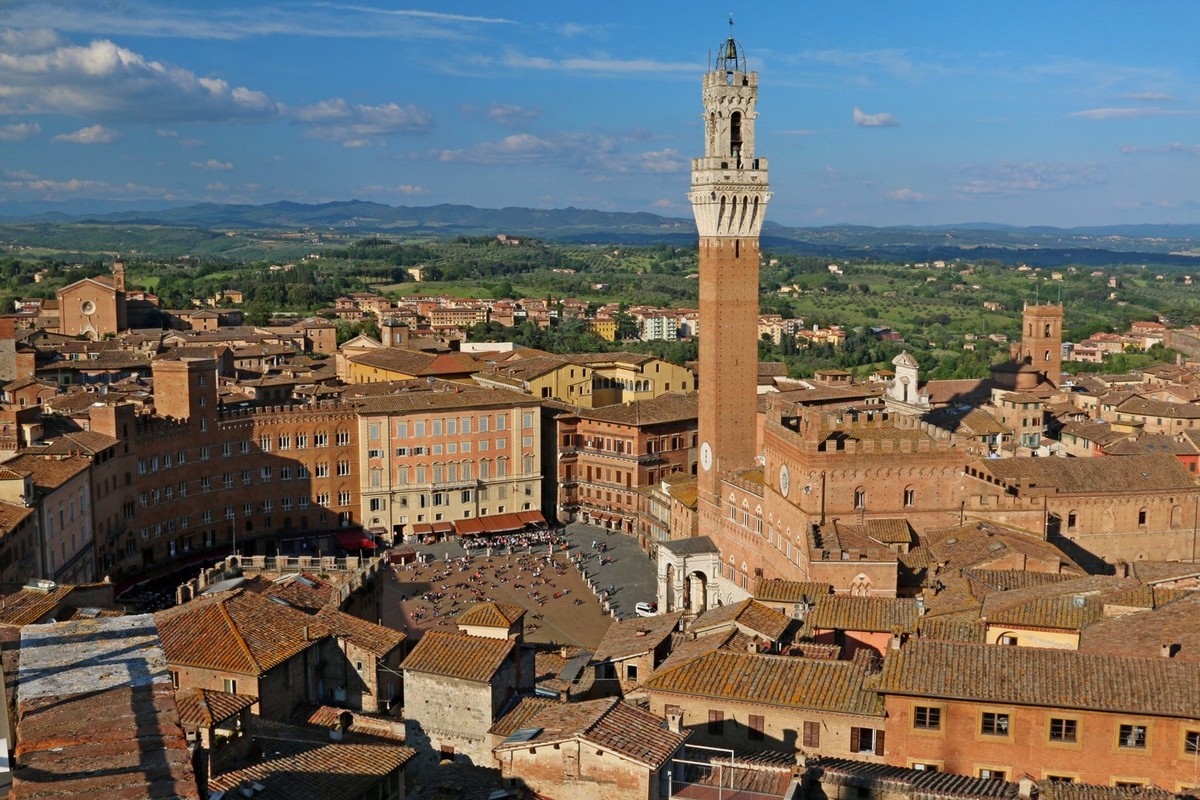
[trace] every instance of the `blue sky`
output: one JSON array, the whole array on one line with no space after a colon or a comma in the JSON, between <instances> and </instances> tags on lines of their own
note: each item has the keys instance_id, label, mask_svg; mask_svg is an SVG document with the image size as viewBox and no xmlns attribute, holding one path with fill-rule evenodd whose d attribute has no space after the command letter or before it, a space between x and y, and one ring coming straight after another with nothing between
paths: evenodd
<instances>
[{"instance_id":1,"label":"blue sky","mask_svg":"<svg viewBox=\"0 0 1200 800\"><path fill-rule=\"evenodd\" d=\"M962 2L726 3L665 0L643 3L505 2L306 2L115 0L0 0L0 201L100 199L150 202L318 202L356 198L396 205L567 206L691 216L685 200L690 158L702 154L700 79L710 53L728 36L727 14L734 10L737 36L760 79L758 155L769 158L773 199L767 219L787 225L997 223L1061 225L1200 222L1200 61L1194 48L1200 5L1192 0L969 3Z\"/></svg>"}]
</instances>

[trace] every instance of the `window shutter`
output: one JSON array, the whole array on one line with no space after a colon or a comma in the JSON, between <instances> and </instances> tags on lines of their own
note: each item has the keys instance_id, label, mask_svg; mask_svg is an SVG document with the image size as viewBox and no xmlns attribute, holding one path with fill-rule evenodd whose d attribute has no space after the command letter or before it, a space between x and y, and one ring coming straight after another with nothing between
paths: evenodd
<instances>
[{"instance_id":1,"label":"window shutter","mask_svg":"<svg viewBox=\"0 0 1200 800\"><path fill-rule=\"evenodd\" d=\"M805 721L803 725L803 746L807 748L818 748L820 740L820 723L813 721Z\"/></svg>"},{"instance_id":2,"label":"window shutter","mask_svg":"<svg viewBox=\"0 0 1200 800\"><path fill-rule=\"evenodd\" d=\"M885 735L885 730L877 730L875 733L875 755L881 756L884 755Z\"/></svg>"},{"instance_id":3,"label":"window shutter","mask_svg":"<svg viewBox=\"0 0 1200 800\"><path fill-rule=\"evenodd\" d=\"M860 743L860 729L857 727L852 727L850 733L850 753L856 753L859 751Z\"/></svg>"}]
</instances>

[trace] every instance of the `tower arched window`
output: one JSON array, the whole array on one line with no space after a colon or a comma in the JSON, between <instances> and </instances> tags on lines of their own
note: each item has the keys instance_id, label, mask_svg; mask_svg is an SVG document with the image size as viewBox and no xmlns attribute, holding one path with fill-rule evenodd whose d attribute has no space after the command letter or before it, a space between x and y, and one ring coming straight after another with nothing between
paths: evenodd
<instances>
[{"instance_id":1,"label":"tower arched window","mask_svg":"<svg viewBox=\"0 0 1200 800\"><path fill-rule=\"evenodd\" d=\"M740 156L742 145L742 116L741 112L736 111L731 114L730 121L730 155L736 158Z\"/></svg>"},{"instance_id":2,"label":"tower arched window","mask_svg":"<svg viewBox=\"0 0 1200 800\"><path fill-rule=\"evenodd\" d=\"M1048 323L1044 325L1044 337L1051 337L1051 325Z\"/></svg>"},{"instance_id":3,"label":"tower arched window","mask_svg":"<svg viewBox=\"0 0 1200 800\"><path fill-rule=\"evenodd\" d=\"M1051 359L1051 351L1047 348L1044 353L1044 360L1048 363Z\"/></svg>"}]
</instances>

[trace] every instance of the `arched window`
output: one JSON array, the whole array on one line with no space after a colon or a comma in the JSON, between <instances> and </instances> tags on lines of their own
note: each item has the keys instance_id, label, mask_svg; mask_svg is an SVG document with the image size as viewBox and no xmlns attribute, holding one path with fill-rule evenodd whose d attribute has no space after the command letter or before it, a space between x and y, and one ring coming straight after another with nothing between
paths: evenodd
<instances>
[{"instance_id":1,"label":"arched window","mask_svg":"<svg viewBox=\"0 0 1200 800\"><path fill-rule=\"evenodd\" d=\"M1179 528L1182 524L1182 510L1180 506L1177 505L1172 507L1170 518L1170 524L1172 528Z\"/></svg>"},{"instance_id":2,"label":"arched window","mask_svg":"<svg viewBox=\"0 0 1200 800\"><path fill-rule=\"evenodd\" d=\"M1051 325L1047 323L1044 327L1044 337L1051 337Z\"/></svg>"},{"instance_id":3,"label":"arched window","mask_svg":"<svg viewBox=\"0 0 1200 800\"><path fill-rule=\"evenodd\" d=\"M730 121L730 155L736 157L740 156L742 144L742 115L740 111L736 111L731 114Z\"/></svg>"},{"instance_id":4,"label":"arched window","mask_svg":"<svg viewBox=\"0 0 1200 800\"><path fill-rule=\"evenodd\" d=\"M1044 354L1044 361L1049 362L1051 359L1051 350L1047 349Z\"/></svg>"},{"instance_id":5,"label":"arched window","mask_svg":"<svg viewBox=\"0 0 1200 800\"><path fill-rule=\"evenodd\" d=\"M854 490L854 508L857 510L864 510L866 507L866 491L864 487L859 487Z\"/></svg>"},{"instance_id":6,"label":"arched window","mask_svg":"<svg viewBox=\"0 0 1200 800\"><path fill-rule=\"evenodd\" d=\"M1138 514L1138 523L1137 523L1139 527L1145 527L1148 523L1148 513L1147 509L1143 507L1139 509Z\"/></svg>"},{"instance_id":7,"label":"arched window","mask_svg":"<svg viewBox=\"0 0 1200 800\"><path fill-rule=\"evenodd\" d=\"M911 507L915 505L915 487L909 486L904 489L903 498L903 503L905 507Z\"/></svg>"}]
</instances>

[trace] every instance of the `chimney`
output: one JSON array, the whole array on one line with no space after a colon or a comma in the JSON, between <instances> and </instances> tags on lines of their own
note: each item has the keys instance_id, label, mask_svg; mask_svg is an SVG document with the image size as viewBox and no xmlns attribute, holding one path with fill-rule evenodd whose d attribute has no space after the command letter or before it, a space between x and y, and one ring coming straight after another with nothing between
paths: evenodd
<instances>
[{"instance_id":1,"label":"chimney","mask_svg":"<svg viewBox=\"0 0 1200 800\"><path fill-rule=\"evenodd\" d=\"M306 625L307 626L303 626L303 640L306 642L310 641L310 627Z\"/></svg>"},{"instance_id":2,"label":"chimney","mask_svg":"<svg viewBox=\"0 0 1200 800\"><path fill-rule=\"evenodd\" d=\"M670 732L678 734L682 732L681 728L682 714L677 712L671 712L666 715L667 728Z\"/></svg>"},{"instance_id":3,"label":"chimney","mask_svg":"<svg viewBox=\"0 0 1200 800\"><path fill-rule=\"evenodd\" d=\"M1160 650L1160 656L1164 658L1172 658L1176 655L1180 648L1179 643L1166 642L1161 645Z\"/></svg>"}]
</instances>

